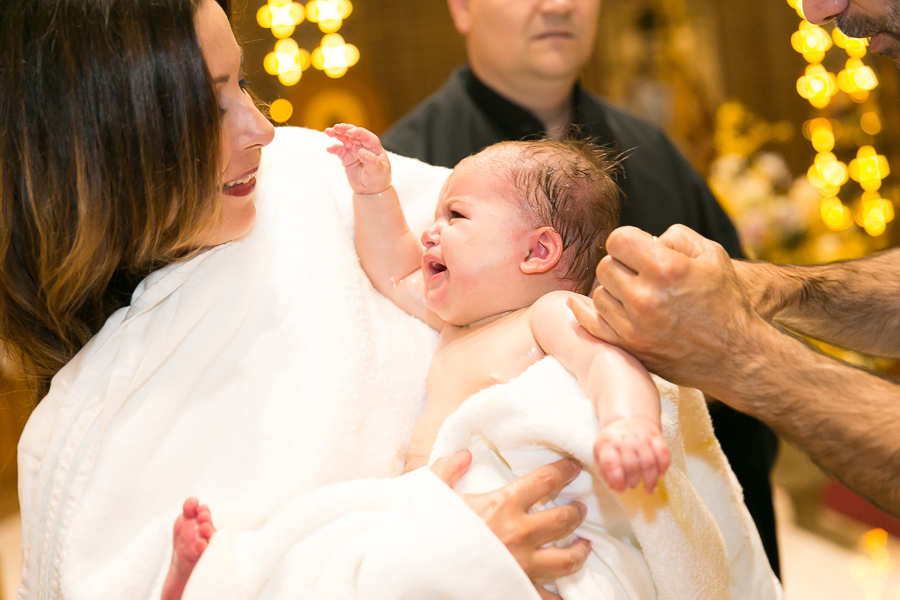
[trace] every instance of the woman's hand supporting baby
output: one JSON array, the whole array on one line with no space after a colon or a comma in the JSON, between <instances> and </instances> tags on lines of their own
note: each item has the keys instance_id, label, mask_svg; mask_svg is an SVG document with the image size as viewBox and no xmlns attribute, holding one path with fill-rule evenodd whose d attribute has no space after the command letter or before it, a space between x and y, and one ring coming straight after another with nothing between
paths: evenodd
<instances>
[{"instance_id":1,"label":"woman's hand supporting baby","mask_svg":"<svg viewBox=\"0 0 900 600\"><path fill-rule=\"evenodd\" d=\"M591 544L586 540L580 539L564 549L549 543L568 537L580 525L587 513L586 506L577 502L532 513L530 509L543 498L553 497L576 478L581 470L580 464L572 459L564 459L536 469L530 473L493 492L475 495L460 495L463 499L505 545L532 581L547 582L575 573L582 568L591 550ZM452 488L456 485L471 463L471 454L465 450L451 456L442 458L432 464L431 469Z\"/></svg>"}]
</instances>

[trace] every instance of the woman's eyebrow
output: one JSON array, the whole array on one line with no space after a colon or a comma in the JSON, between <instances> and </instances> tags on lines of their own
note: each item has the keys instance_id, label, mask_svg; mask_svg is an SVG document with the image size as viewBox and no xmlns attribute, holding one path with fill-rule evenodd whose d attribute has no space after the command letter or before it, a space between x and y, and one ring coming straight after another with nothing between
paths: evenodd
<instances>
[{"instance_id":1,"label":"woman's eyebrow","mask_svg":"<svg viewBox=\"0 0 900 600\"><path fill-rule=\"evenodd\" d=\"M227 83L230 79L230 75L226 73L226 74L220 76L213 79L213 83L216 85ZM240 48L240 63L238 72L240 77L243 72L244 59L244 55L243 48Z\"/></svg>"}]
</instances>

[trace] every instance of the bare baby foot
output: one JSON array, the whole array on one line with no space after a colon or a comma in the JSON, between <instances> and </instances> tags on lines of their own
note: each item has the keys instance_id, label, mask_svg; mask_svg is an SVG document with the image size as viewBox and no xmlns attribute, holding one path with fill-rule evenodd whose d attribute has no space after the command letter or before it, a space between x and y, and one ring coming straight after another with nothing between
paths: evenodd
<instances>
[{"instance_id":1,"label":"bare baby foot","mask_svg":"<svg viewBox=\"0 0 900 600\"><path fill-rule=\"evenodd\" d=\"M191 497L184 502L182 514L176 519L174 527L172 561L163 587L162 600L180 600L187 582L198 560L207 547L215 529L212 523L209 508L205 505L201 505L196 498Z\"/></svg>"}]
</instances>

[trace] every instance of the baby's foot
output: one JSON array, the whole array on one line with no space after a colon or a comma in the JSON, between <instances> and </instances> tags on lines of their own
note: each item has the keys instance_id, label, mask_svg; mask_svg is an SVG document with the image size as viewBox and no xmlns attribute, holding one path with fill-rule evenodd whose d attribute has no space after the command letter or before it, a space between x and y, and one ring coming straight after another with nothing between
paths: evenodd
<instances>
[{"instance_id":1,"label":"baby's foot","mask_svg":"<svg viewBox=\"0 0 900 600\"><path fill-rule=\"evenodd\" d=\"M215 529L212 523L209 508L205 505L201 505L197 499L192 497L185 501L182 514L176 519L174 527L172 562L163 587L162 600L180 600L189 577L200 557L207 547Z\"/></svg>"},{"instance_id":2,"label":"baby's foot","mask_svg":"<svg viewBox=\"0 0 900 600\"><path fill-rule=\"evenodd\" d=\"M643 478L645 490L650 494L655 490L658 479L663 476L669 465L670 455L660 430L659 424L650 419L638 417L618 419L606 425L599 432L594 445L595 460L607 485L613 490L619 492L636 487Z\"/></svg>"}]
</instances>

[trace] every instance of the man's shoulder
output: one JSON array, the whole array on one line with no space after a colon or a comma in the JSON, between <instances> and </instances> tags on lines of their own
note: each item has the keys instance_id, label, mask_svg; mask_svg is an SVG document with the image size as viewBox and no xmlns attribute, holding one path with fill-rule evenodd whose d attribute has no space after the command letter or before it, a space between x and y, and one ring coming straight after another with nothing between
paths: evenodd
<instances>
[{"instance_id":1,"label":"man's shoulder","mask_svg":"<svg viewBox=\"0 0 900 600\"><path fill-rule=\"evenodd\" d=\"M444 136L446 130L463 125L466 121L471 119L476 112L476 108L470 97L466 94L460 71L452 73L444 85L420 103L411 111L394 123L381 137L385 148L393 152L425 160L430 141Z\"/></svg>"},{"instance_id":2,"label":"man's shoulder","mask_svg":"<svg viewBox=\"0 0 900 600\"><path fill-rule=\"evenodd\" d=\"M587 124L592 121L603 120L610 131L609 132L617 143L622 151L626 151L632 148L642 147L657 150L663 150L677 154L677 150L662 129L656 124L630 113L626 110L611 103L590 92L585 92L582 101L585 111L584 117Z\"/></svg>"}]
</instances>

